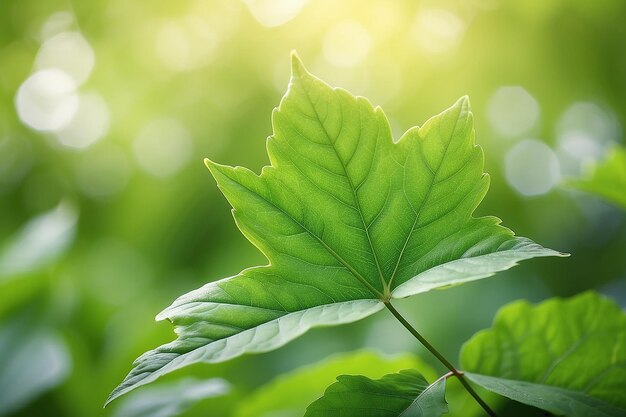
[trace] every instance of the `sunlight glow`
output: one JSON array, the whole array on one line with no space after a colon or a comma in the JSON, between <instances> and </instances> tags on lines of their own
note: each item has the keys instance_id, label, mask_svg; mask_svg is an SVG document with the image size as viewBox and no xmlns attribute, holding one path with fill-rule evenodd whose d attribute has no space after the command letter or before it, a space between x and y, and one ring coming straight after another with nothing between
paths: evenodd
<instances>
[{"instance_id":1,"label":"sunlight glow","mask_svg":"<svg viewBox=\"0 0 626 417\"><path fill-rule=\"evenodd\" d=\"M303 8L308 2L308 0L243 0L253 17L262 25L268 27L274 27L282 25L288 22L297 16Z\"/></svg>"},{"instance_id":2,"label":"sunlight glow","mask_svg":"<svg viewBox=\"0 0 626 417\"><path fill-rule=\"evenodd\" d=\"M178 71L184 71L200 67L211 61L214 57L215 50L219 44L219 39L216 33L199 18L195 17L189 17L176 21L168 21L163 23L156 36L155 41L155 47L156 55L166 67Z\"/></svg>"},{"instance_id":3,"label":"sunlight glow","mask_svg":"<svg viewBox=\"0 0 626 417\"><path fill-rule=\"evenodd\" d=\"M343 67L352 67L358 65L367 57L370 50L371 42L371 36L365 27L358 22L346 20L339 23L330 29L324 38L323 49L324 56L328 62L336 66Z\"/></svg>"},{"instance_id":4,"label":"sunlight glow","mask_svg":"<svg viewBox=\"0 0 626 417\"><path fill-rule=\"evenodd\" d=\"M465 29L465 24L461 18L450 11L443 9L431 8L420 10L418 13L411 29L411 35L424 51L431 54L438 54L450 51L457 47L462 40Z\"/></svg>"}]
</instances>

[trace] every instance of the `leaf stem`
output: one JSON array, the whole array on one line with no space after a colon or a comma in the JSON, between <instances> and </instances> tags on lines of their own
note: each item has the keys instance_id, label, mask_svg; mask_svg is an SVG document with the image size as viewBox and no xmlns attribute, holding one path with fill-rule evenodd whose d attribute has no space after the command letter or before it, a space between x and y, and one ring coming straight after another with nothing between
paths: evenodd
<instances>
[{"instance_id":1,"label":"leaf stem","mask_svg":"<svg viewBox=\"0 0 626 417\"><path fill-rule=\"evenodd\" d=\"M414 328L393 306L390 302L384 302L387 308L402 325L448 369L449 369L450 373L457 377L460 382L467 391L471 395L490 417L498 417L495 413L471 386L465 377L463 372L457 369Z\"/></svg>"}]
</instances>

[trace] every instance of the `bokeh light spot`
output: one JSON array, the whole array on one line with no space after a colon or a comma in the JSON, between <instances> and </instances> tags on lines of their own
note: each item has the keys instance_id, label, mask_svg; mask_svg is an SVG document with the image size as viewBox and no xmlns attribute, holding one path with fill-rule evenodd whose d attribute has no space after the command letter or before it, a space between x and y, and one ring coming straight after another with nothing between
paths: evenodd
<instances>
[{"instance_id":1,"label":"bokeh light spot","mask_svg":"<svg viewBox=\"0 0 626 417\"><path fill-rule=\"evenodd\" d=\"M262 25L268 27L274 27L282 25L288 22L298 15L309 0L243 0L253 17Z\"/></svg>"},{"instance_id":2,"label":"bokeh light spot","mask_svg":"<svg viewBox=\"0 0 626 417\"><path fill-rule=\"evenodd\" d=\"M508 182L516 191L525 196L532 196L541 195L547 193L557 184L560 179L560 170L559 161L552 149L542 142L535 139L525 139L518 143L509 150L505 157L505 175Z\"/></svg>"},{"instance_id":3,"label":"bokeh light spot","mask_svg":"<svg viewBox=\"0 0 626 417\"><path fill-rule=\"evenodd\" d=\"M585 158L589 157L598 158L603 156L605 150L613 144L619 136L620 128L614 115L593 103L587 102L577 102L570 106L559 119L556 130L557 137L560 145L562 144L565 149L573 155L581 158ZM590 155L584 152L591 150L589 145L582 147L579 145L583 142L594 142L595 153Z\"/></svg>"},{"instance_id":4,"label":"bokeh light spot","mask_svg":"<svg viewBox=\"0 0 626 417\"><path fill-rule=\"evenodd\" d=\"M512 137L519 136L526 133L534 127L539 119L540 111L539 105L535 98L526 90L522 87L518 86L505 86L497 89L490 99L488 104L487 113L488 120L495 131L499 134L506 137Z\"/></svg>"},{"instance_id":5,"label":"bokeh light spot","mask_svg":"<svg viewBox=\"0 0 626 417\"><path fill-rule=\"evenodd\" d=\"M35 63L37 68L41 70L53 68L60 69L74 79L75 83L79 85L83 83L87 80L93 69L95 62L95 55L93 49L84 37L78 32L62 32L46 40L38 52Z\"/></svg>"},{"instance_id":6,"label":"bokeh light spot","mask_svg":"<svg viewBox=\"0 0 626 417\"><path fill-rule=\"evenodd\" d=\"M419 11L411 29L411 34L413 38L425 52L432 54L440 54L452 50L460 44L465 30L465 24L462 19L450 11L444 9L428 8Z\"/></svg>"},{"instance_id":7,"label":"bokeh light spot","mask_svg":"<svg viewBox=\"0 0 626 417\"><path fill-rule=\"evenodd\" d=\"M576 102L567 108L557 122L556 131L559 158L561 162L562 174L570 176L580 175L587 163L605 157L608 149L612 147L619 137L620 133L620 127L614 114L591 102Z\"/></svg>"},{"instance_id":8,"label":"bokeh light spot","mask_svg":"<svg viewBox=\"0 0 626 417\"><path fill-rule=\"evenodd\" d=\"M46 69L33 74L19 87L15 100L16 110L21 121L34 129L44 131L54 131L65 127L72 119L78 107L78 97L76 93L76 82L68 75L59 69Z\"/></svg>"},{"instance_id":9,"label":"bokeh light spot","mask_svg":"<svg viewBox=\"0 0 626 417\"><path fill-rule=\"evenodd\" d=\"M200 19L195 17L191 17L175 21L170 21L164 22L157 33L155 40L155 50L158 57L165 66L176 71L184 71L200 67L210 62L219 43L219 39L215 32Z\"/></svg>"},{"instance_id":10,"label":"bokeh light spot","mask_svg":"<svg viewBox=\"0 0 626 417\"><path fill-rule=\"evenodd\" d=\"M40 34L43 40L50 38L60 33L68 30L74 23L74 17L72 13L67 11L60 11L52 14L48 17L41 27Z\"/></svg>"},{"instance_id":11,"label":"bokeh light spot","mask_svg":"<svg viewBox=\"0 0 626 417\"><path fill-rule=\"evenodd\" d=\"M146 172L157 177L168 177L173 175L177 172L190 160L193 148L193 144L191 136L188 130L177 120L168 118L154 120L145 126L136 137L133 142L133 149L135 158L142 169Z\"/></svg>"},{"instance_id":12,"label":"bokeh light spot","mask_svg":"<svg viewBox=\"0 0 626 417\"><path fill-rule=\"evenodd\" d=\"M77 111L69 124L65 127L57 132L57 138L62 145L73 148L83 149L92 145L105 135L108 131L109 125L109 109L105 100L97 92L87 92L79 95L79 105Z\"/></svg>"},{"instance_id":13,"label":"bokeh light spot","mask_svg":"<svg viewBox=\"0 0 626 417\"><path fill-rule=\"evenodd\" d=\"M371 37L368 31L359 23L355 21L343 21L331 28L326 35L324 40L323 49L324 56L328 62L334 65L342 67L350 67L355 66L362 62L367 56L369 52L371 43Z\"/></svg>"}]
</instances>

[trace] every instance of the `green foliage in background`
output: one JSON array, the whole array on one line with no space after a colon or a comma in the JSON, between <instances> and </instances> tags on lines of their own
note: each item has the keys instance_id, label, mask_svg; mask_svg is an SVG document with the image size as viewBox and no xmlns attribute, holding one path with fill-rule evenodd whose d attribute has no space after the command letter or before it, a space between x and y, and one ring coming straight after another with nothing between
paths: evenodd
<instances>
[{"instance_id":1,"label":"green foliage in background","mask_svg":"<svg viewBox=\"0 0 626 417\"><path fill-rule=\"evenodd\" d=\"M426 115L436 114L462 96L470 95L479 142L486 151L484 164L492 184L474 216L500 214L509 228L544 244L573 254L568 260L525 262L494 279L421 294L419 298L393 303L447 358L456 359L461 346L475 331L489 326L497 309L513 300L538 301L594 289L626 307L626 212L591 195L559 186L560 178L581 178L590 159L601 165L611 147L624 148L626 72L625 33L626 4L623 0L514 2L501 0L293 1L194 0L137 2L119 0L0 0L0 340L0 415L12 417L118 417L139 403L153 417L159 412L149 408L151 395L178 398L159 408L185 417L234 416L254 397L306 365L322 362L330 355L366 347L386 356L407 351L429 362L433 375L419 362L370 373L355 366L310 377L316 390L297 406L299 416L340 374L362 375L375 379L402 369L416 368L431 382L446 371L386 312L340 327L318 327L276 350L260 355L246 355L218 364L188 366L136 391L102 409L102 403L139 354L173 340L169 323L153 324L154 313L170 304L173 295L185 293L217 277L232 276L247 266L264 264L267 260L235 229L228 205L202 166L203 155L229 165L241 164L258 173L268 162L264 138L273 131L268 115L284 93L289 77L288 52L297 48L313 74L385 108L394 140ZM451 417L477 417L485 414L454 377L445 384ZM480 394L501 417L542 417L544 412L481 389ZM35 127L24 115L66 118L67 126L45 131ZM222 395L202 397L215 377L226 379L231 389ZM537 184L544 194L520 193L519 184ZM18 106L18 95L32 86L29 107ZM535 153L516 152L532 142ZM188 395L178 395L187 383Z\"/></svg>"},{"instance_id":2,"label":"green foliage in background","mask_svg":"<svg viewBox=\"0 0 626 417\"><path fill-rule=\"evenodd\" d=\"M567 300L553 299L536 306L523 302L515 302L505 307L497 314L492 328L478 333L464 345L461 354L461 363L469 379L488 389L510 398L548 411L554 414L573 417L622 416L626 414L626 321L626 314L612 301L591 292Z\"/></svg>"},{"instance_id":3,"label":"green foliage in background","mask_svg":"<svg viewBox=\"0 0 626 417\"><path fill-rule=\"evenodd\" d=\"M338 414L347 417L359 417L363 416L380 417L438 417L448 411L445 399L445 377L430 385L418 371L410 369L401 371L395 374L388 374L377 380L373 380L363 376L344 375L337 377L337 382L328 387L323 396L308 407L305 417L332 417Z\"/></svg>"},{"instance_id":4,"label":"green foliage in background","mask_svg":"<svg viewBox=\"0 0 626 417\"><path fill-rule=\"evenodd\" d=\"M383 357L375 352L359 350L345 354L338 354L319 362L280 376L274 381L268 383L256 391L237 407L235 417L269 417L273 415L279 415L283 417L300 417L304 415L308 405L323 395L325 389L334 382L337 375L348 374L359 374L371 378L380 378L387 374L397 372L403 369L416 369L429 380L435 380L437 375L434 369L415 355L407 354L391 357Z\"/></svg>"},{"instance_id":5,"label":"green foliage in background","mask_svg":"<svg viewBox=\"0 0 626 417\"><path fill-rule=\"evenodd\" d=\"M606 159L606 160L591 167L588 173L584 178L574 179L567 182L568 186L597 195L626 210L626 149L622 148L614 148Z\"/></svg>"}]
</instances>

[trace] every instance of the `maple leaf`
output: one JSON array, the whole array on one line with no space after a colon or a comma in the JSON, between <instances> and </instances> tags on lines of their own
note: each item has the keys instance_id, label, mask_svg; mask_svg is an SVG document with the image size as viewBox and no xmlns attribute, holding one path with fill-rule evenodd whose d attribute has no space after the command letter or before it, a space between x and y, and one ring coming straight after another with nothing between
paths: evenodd
<instances>
[{"instance_id":1,"label":"maple leaf","mask_svg":"<svg viewBox=\"0 0 626 417\"><path fill-rule=\"evenodd\" d=\"M249 268L235 276L210 283L177 299L173 304L156 317L173 322L178 339L139 356L127 378L113 391L107 402L166 373L196 362L218 363L243 354L269 351L280 347L315 326L334 325L356 321L381 310L389 300L486 277L531 257L563 255L524 238L517 237L495 217L475 217L471 215L487 192L490 177L483 173L483 152L474 142L473 118L467 96L460 99L451 108L427 121L422 127L411 128L395 143L386 117L379 107L374 108L367 99L330 86L308 73L294 53L289 90L273 113L273 133L266 142L271 164L263 168L260 176L243 167L231 167L205 161L218 185L232 206L238 229L270 260L268 265Z\"/></svg>"}]
</instances>

